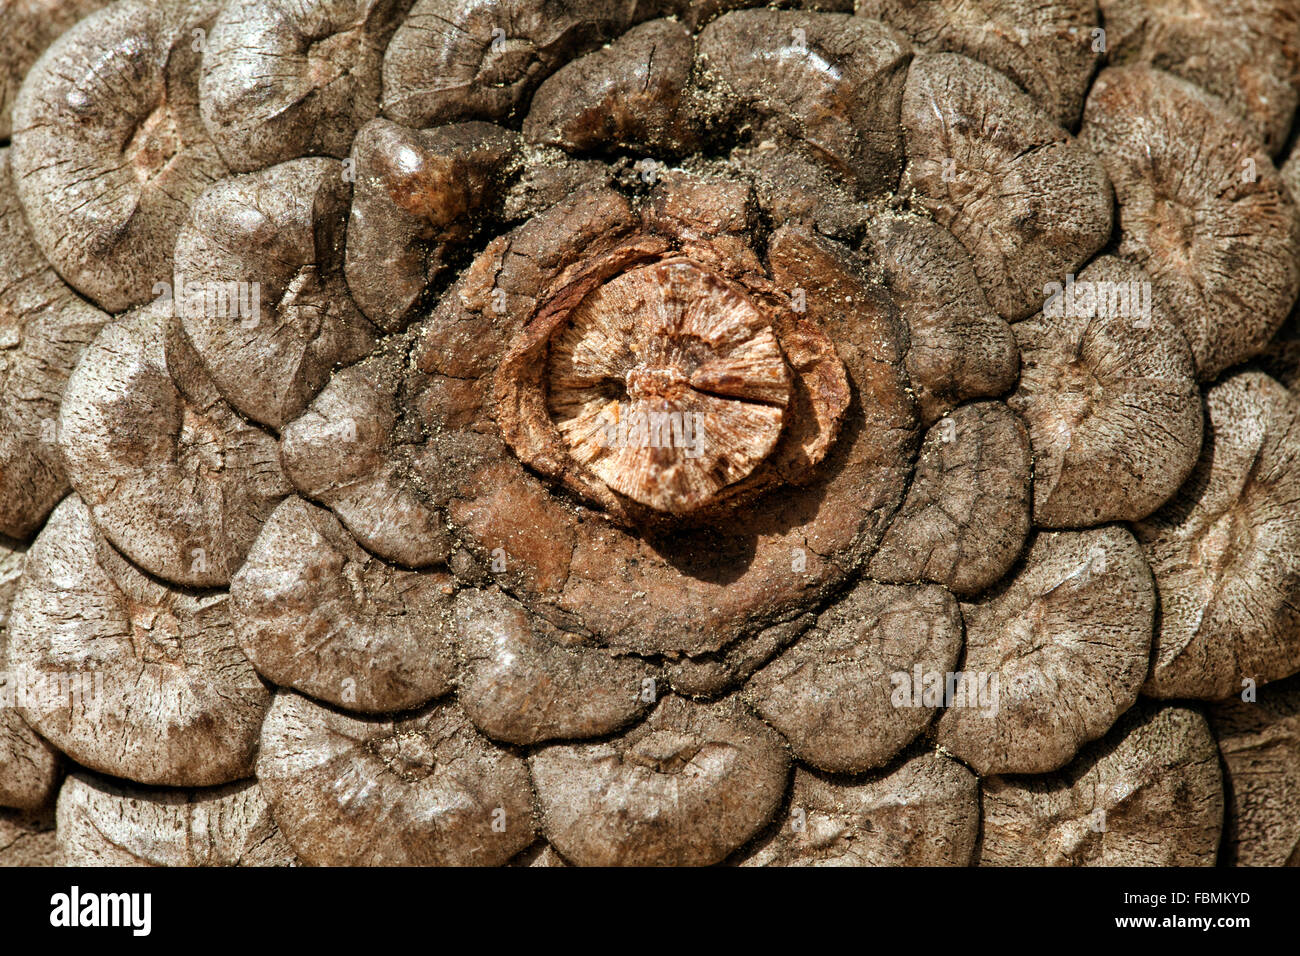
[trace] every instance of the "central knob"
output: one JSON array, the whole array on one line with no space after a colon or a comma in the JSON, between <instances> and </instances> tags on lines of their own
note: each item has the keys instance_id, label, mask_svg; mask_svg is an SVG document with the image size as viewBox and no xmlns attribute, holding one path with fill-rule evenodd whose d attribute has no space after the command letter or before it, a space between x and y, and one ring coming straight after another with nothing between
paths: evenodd
<instances>
[{"instance_id":1,"label":"central knob","mask_svg":"<svg viewBox=\"0 0 1300 956\"><path fill-rule=\"evenodd\" d=\"M567 326L551 343L547 371L547 409L577 462L594 472L609 488L655 510L679 514L693 511L716 499L724 488L746 477L772 451L780 437L791 390L791 374L768 319L747 296L717 276L686 260L671 260L629 270L594 290L572 311Z\"/></svg>"},{"instance_id":2,"label":"central knob","mask_svg":"<svg viewBox=\"0 0 1300 956\"><path fill-rule=\"evenodd\" d=\"M687 384L687 379L679 369L668 367L651 368L637 367L628 373L626 379L626 392L630 399L649 399L656 395L665 395Z\"/></svg>"}]
</instances>

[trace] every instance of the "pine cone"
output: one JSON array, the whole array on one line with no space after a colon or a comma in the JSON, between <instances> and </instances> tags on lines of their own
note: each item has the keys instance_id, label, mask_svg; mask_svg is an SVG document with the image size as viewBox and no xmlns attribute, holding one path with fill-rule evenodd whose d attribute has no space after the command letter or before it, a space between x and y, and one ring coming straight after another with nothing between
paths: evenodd
<instances>
[{"instance_id":1,"label":"pine cone","mask_svg":"<svg viewBox=\"0 0 1300 956\"><path fill-rule=\"evenodd\" d=\"M1289 0L1235 0L1187 17L1147 0L1078 0L811 0L762 6L743 0L0 0L0 139L0 357L0 863L190 865L1213 865L1297 862L1300 794L1300 331L1287 317L1300 293L1300 149L1284 163L1300 82L1300 15Z\"/></svg>"}]
</instances>

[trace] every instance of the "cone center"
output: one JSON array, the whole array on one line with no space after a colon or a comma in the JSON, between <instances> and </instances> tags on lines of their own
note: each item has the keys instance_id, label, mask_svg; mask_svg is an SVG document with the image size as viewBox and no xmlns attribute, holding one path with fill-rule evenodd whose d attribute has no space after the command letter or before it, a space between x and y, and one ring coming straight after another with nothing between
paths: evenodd
<instances>
[{"instance_id":1,"label":"cone center","mask_svg":"<svg viewBox=\"0 0 1300 956\"><path fill-rule=\"evenodd\" d=\"M548 410L574 458L615 491L651 508L668 513L688 513L715 501L727 487L745 478L771 453L781 435L791 391L791 373L766 315L742 291L687 260L669 260L627 271L591 292L574 310L565 329L552 341L547 368Z\"/></svg>"}]
</instances>

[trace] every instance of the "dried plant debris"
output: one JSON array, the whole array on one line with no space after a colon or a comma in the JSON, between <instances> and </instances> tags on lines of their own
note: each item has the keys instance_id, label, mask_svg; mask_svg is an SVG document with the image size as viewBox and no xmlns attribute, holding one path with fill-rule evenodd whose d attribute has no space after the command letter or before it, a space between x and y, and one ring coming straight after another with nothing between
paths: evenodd
<instances>
[{"instance_id":1,"label":"dried plant debris","mask_svg":"<svg viewBox=\"0 0 1300 956\"><path fill-rule=\"evenodd\" d=\"M1189 341L1202 381L1212 380L1225 369L1259 353L1284 320L1300 288L1300 216L1260 140L1218 100L1184 80L1145 66L1103 70L1089 95L1080 138L1097 155L1113 182L1119 207L1120 254L1144 267Z\"/></svg>"},{"instance_id":2,"label":"dried plant debris","mask_svg":"<svg viewBox=\"0 0 1300 956\"><path fill-rule=\"evenodd\" d=\"M494 739L517 744L531 744L554 739L576 739L600 736L619 729L647 711L657 699L660 689L654 668L638 659L613 655L554 628L527 613L521 605L497 591L464 590L456 597L456 631L466 664L457 695L461 706L479 729Z\"/></svg>"},{"instance_id":3,"label":"dried plant debris","mask_svg":"<svg viewBox=\"0 0 1300 956\"><path fill-rule=\"evenodd\" d=\"M961 648L962 625L957 602L946 590L933 585L899 586L865 581L818 617L817 624L751 678L746 691L765 720L784 735L798 759L816 768L838 773L854 773L884 766L925 728L938 710L938 702L925 702L912 693L915 676L953 673Z\"/></svg>"},{"instance_id":4,"label":"dried plant debris","mask_svg":"<svg viewBox=\"0 0 1300 956\"><path fill-rule=\"evenodd\" d=\"M529 112L523 123L523 135L531 142L560 147L573 152L620 149L670 156L690 152L699 142L699 121L689 88L694 62L694 40L684 25L671 20L656 20L636 26L606 47L570 62L543 82L533 96Z\"/></svg>"},{"instance_id":5,"label":"dried plant debris","mask_svg":"<svg viewBox=\"0 0 1300 956\"><path fill-rule=\"evenodd\" d=\"M741 709L734 698L714 706L670 696L663 698L649 718L620 737L605 742L549 745L537 750L529 760L542 812L542 828L546 838L567 860L582 865L706 865L719 862L760 830L778 810L789 776L789 760L777 733Z\"/></svg>"},{"instance_id":6,"label":"dried plant debris","mask_svg":"<svg viewBox=\"0 0 1300 956\"><path fill-rule=\"evenodd\" d=\"M1067 129L1077 122L1083 107L1085 93L1100 52L1105 49L1094 0L974 0L941 0L931 3L917 3L912 0L861 0L855 5L858 15L879 19L907 33L918 47L929 53L954 52L975 59L1003 73L1035 99L1046 115Z\"/></svg>"},{"instance_id":7,"label":"dried plant debris","mask_svg":"<svg viewBox=\"0 0 1300 956\"><path fill-rule=\"evenodd\" d=\"M739 115L761 135L805 144L838 176L852 181L861 196L877 194L893 189L902 165L902 144L898 128L899 107L912 47L901 34L875 21L830 14L749 10L726 14L702 30L698 39L699 66L705 94L721 104L716 120L739 125Z\"/></svg>"},{"instance_id":8,"label":"dried plant debris","mask_svg":"<svg viewBox=\"0 0 1300 956\"><path fill-rule=\"evenodd\" d=\"M13 186L9 149L0 149L0 534L25 539L33 535L53 507L70 489L56 443L59 404L68 376L85 346L110 317L82 300L62 282L35 245Z\"/></svg>"},{"instance_id":9,"label":"dried plant debris","mask_svg":"<svg viewBox=\"0 0 1300 956\"><path fill-rule=\"evenodd\" d=\"M1151 669L1143 692L1156 697L1222 698L1240 692L1246 681L1262 684L1300 671L1300 511L1300 429L1297 399L1261 371L1241 371L1211 386L1206 394L1207 429L1201 456L1191 477L1164 508L1134 526L1160 590L1160 617Z\"/></svg>"},{"instance_id":10,"label":"dried plant debris","mask_svg":"<svg viewBox=\"0 0 1300 956\"><path fill-rule=\"evenodd\" d=\"M488 244L475 257L421 325L421 351L415 358L421 371L461 379L476 379L492 372L506 349L510 336L519 331L562 274L578 271L576 267L587 256L597 256L626 239L636 223L629 201L613 188L592 184L567 195Z\"/></svg>"},{"instance_id":11,"label":"dried plant debris","mask_svg":"<svg viewBox=\"0 0 1300 956\"><path fill-rule=\"evenodd\" d=\"M292 692L279 691L264 723L257 775L277 823L301 860L310 865L502 865L534 841L533 794L525 762L481 737L452 703L436 703L420 711L389 717L354 718L318 705Z\"/></svg>"},{"instance_id":12,"label":"dried plant debris","mask_svg":"<svg viewBox=\"0 0 1300 956\"><path fill-rule=\"evenodd\" d=\"M106 867L161 866L200 867L245 866L294 866L295 857L277 828L257 782L245 781L205 790L185 790L135 787L82 771L70 775L60 790L57 807L57 834L64 865Z\"/></svg>"},{"instance_id":13,"label":"dried plant debris","mask_svg":"<svg viewBox=\"0 0 1300 956\"><path fill-rule=\"evenodd\" d=\"M1263 141L1268 151L1275 154L1286 140L1297 106L1297 85L1300 81L1300 12L1290 0L1217 0L1212 4L1184 4L1155 0L1099 0L1110 65L1149 65L1184 78L1224 101L1233 111L1244 118L1255 137Z\"/></svg>"},{"instance_id":14,"label":"dried plant debris","mask_svg":"<svg viewBox=\"0 0 1300 956\"><path fill-rule=\"evenodd\" d=\"M923 580L936 582L963 596L974 596L1004 577L1019 556L1030 531L1031 465L1029 435L1021 419L1000 402L980 402L960 407L930 428L921 447L909 492L869 564L869 573L878 580L899 583Z\"/></svg>"},{"instance_id":15,"label":"dried plant debris","mask_svg":"<svg viewBox=\"0 0 1300 956\"><path fill-rule=\"evenodd\" d=\"M26 547L0 537L0 808L39 809L48 805L52 799L61 773L61 765L58 751L33 731L16 708L27 688L21 676L7 670L6 633L11 602L20 582L26 559Z\"/></svg>"},{"instance_id":16,"label":"dried plant debris","mask_svg":"<svg viewBox=\"0 0 1300 956\"><path fill-rule=\"evenodd\" d=\"M196 587L224 586L241 564L266 518L290 489L281 472L274 436L240 418L218 393L166 304L154 303L128 315L104 329L88 349L69 380L59 418L59 443L73 486L89 508L96 527L141 568L169 582Z\"/></svg>"},{"instance_id":17,"label":"dried plant debris","mask_svg":"<svg viewBox=\"0 0 1300 956\"><path fill-rule=\"evenodd\" d=\"M382 77L384 116L411 127L435 126L466 119L501 120L513 116L540 82L575 55L597 47L623 32L631 23L639 0L499 0L487 6L475 0L418 0L389 43L384 57Z\"/></svg>"},{"instance_id":18,"label":"dried plant debris","mask_svg":"<svg viewBox=\"0 0 1300 956\"><path fill-rule=\"evenodd\" d=\"M199 90L202 121L231 169L246 172L306 155L347 156L356 131L380 111L380 73L384 48L413 0L226 0L205 41Z\"/></svg>"},{"instance_id":19,"label":"dried plant debris","mask_svg":"<svg viewBox=\"0 0 1300 956\"><path fill-rule=\"evenodd\" d=\"M475 233L475 225L494 213L492 199L505 179L507 164L517 150L516 134L493 124L477 122L450 125L429 130L412 130L380 118L364 126L351 146L355 185L346 246L345 269L348 287L356 303L371 321L388 332L401 329L429 283L445 269L447 257Z\"/></svg>"},{"instance_id":20,"label":"dried plant debris","mask_svg":"<svg viewBox=\"0 0 1300 956\"><path fill-rule=\"evenodd\" d=\"M1300 866L1300 742L1300 678L1291 678L1247 694L1212 706L1207 713L1216 738L1225 771L1225 792L1228 808L1221 862L1239 866Z\"/></svg>"},{"instance_id":21,"label":"dried plant debris","mask_svg":"<svg viewBox=\"0 0 1300 956\"><path fill-rule=\"evenodd\" d=\"M9 617L7 665L32 684L19 712L44 738L85 767L142 783L175 786L209 786L240 779L251 774L258 733L270 695L235 642L225 593L179 591L150 579L122 558L94 527L88 506L72 495L59 505L29 551L27 565Z\"/></svg>"},{"instance_id":22,"label":"dried plant debris","mask_svg":"<svg viewBox=\"0 0 1300 956\"><path fill-rule=\"evenodd\" d=\"M336 364L353 362L371 351L378 333L350 298L344 276L345 240L350 191L340 162L322 157L291 160L262 171L222 180L199 195L176 243L175 286L184 329L225 400L251 419L277 428L300 412L321 388Z\"/></svg>"},{"instance_id":23,"label":"dried plant debris","mask_svg":"<svg viewBox=\"0 0 1300 956\"><path fill-rule=\"evenodd\" d=\"M1192 355L1171 314L1142 268L1107 255L1094 261L1075 278L1055 286L1042 314L1014 326L1023 362L1019 387L1007 401L1028 423L1034 454L1034 521L1044 527L1084 527L1109 521L1143 519L1170 498L1191 472L1200 450L1204 419Z\"/></svg>"},{"instance_id":24,"label":"dried plant debris","mask_svg":"<svg viewBox=\"0 0 1300 956\"><path fill-rule=\"evenodd\" d=\"M446 561L451 550L445 522L437 506L447 504L446 492L432 500L405 478L412 468L415 449L397 433L404 421L400 399L401 371L386 352L336 373L304 413L283 428L280 452L285 473L302 494L331 508L359 543L381 558L412 568L428 567Z\"/></svg>"},{"instance_id":25,"label":"dried plant debris","mask_svg":"<svg viewBox=\"0 0 1300 956\"><path fill-rule=\"evenodd\" d=\"M62 865L62 856L58 844L55 816L51 808L38 811L0 810L0 867L49 867Z\"/></svg>"},{"instance_id":26,"label":"dried plant debris","mask_svg":"<svg viewBox=\"0 0 1300 956\"><path fill-rule=\"evenodd\" d=\"M14 106L12 157L15 184L39 248L67 282L106 311L117 312L148 302L157 283L171 280L173 244L193 199L227 170L199 120L197 86L200 53L193 49L192 32L208 25L217 5L212 2L121 0L85 18L57 39L28 75Z\"/></svg>"},{"instance_id":27,"label":"dried plant debris","mask_svg":"<svg viewBox=\"0 0 1300 956\"><path fill-rule=\"evenodd\" d=\"M787 817L739 861L745 866L965 866L970 864L980 831L979 778L956 761L935 753L924 753L901 761L897 766L862 779L847 780L818 774L800 767L795 770Z\"/></svg>"},{"instance_id":28,"label":"dried plant debris","mask_svg":"<svg viewBox=\"0 0 1300 956\"><path fill-rule=\"evenodd\" d=\"M999 866L1206 866L1214 864L1223 822L1224 800L1217 748L1204 717L1192 708L1143 703L1129 712L1106 738L1087 749L1064 773L1043 777L988 777L981 783L983 819L979 864Z\"/></svg>"},{"instance_id":29,"label":"dried plant debris","mask_svg":"<svg viewBox=\"0 0 1300 956\"><path fill-rule=\"evenodd\" d=\"M376 713L412 709L448 691L457 665L452 641L451 602L455 590L452 577L444 572L401 570L363 551L331 513L293 496L282 503L271 516L253 546L247 561L231 581L231 613L239 644L264 678L349 710Z\"/></svg>"},{"instance_id":30,"label":"dried plant debris","mask_svg":"<svg viewBox=\"0 0 1300 956\"><path fill-rule=\"evenodd\" d=\"M961 671L943 676L943 686L922 688L941 697L947 706L937 725L939 744L981 774L1046 773L1068 764L1080 746L1103 735L1135 702L1147 669L1156 601L1154 582L1138 544L1124 527L1115 525L1084 532L1039 532L1014 575L985 599L960 606L967 631Z\"/></svg>"},{"instance_id":31,"label":"dried plant debris","mask_svg":"<svg viewBox=\"0 0 1300 956\"><path fill-rule=\"evenodd\" d=\"M990 304L1009 322L1025 318L1041 308L1043 276L1065 275L1086 263L1108 240L1112 227L1112 190L1101 164L1006 77L962 55L943 53L915 57L908 74L901 107L907 163L899 190L953 234L969 252L977 276Z\"/></svg>"},{"instance_id":32,"label":"dried plant debris","mask_svg":"<svg viewBox=\"0 0 1300 956\"><path fill-rule=\"evenodd\" d=\"M1010 326L988 305L967 252L949 231L918 215L884 215L873 218L868 228L866 244L873 265L878 267L910 330L906 365L924 423L931 424L966 399L1004 395L1015 383L1019 357Z\"/></svg>"}]
</instances>

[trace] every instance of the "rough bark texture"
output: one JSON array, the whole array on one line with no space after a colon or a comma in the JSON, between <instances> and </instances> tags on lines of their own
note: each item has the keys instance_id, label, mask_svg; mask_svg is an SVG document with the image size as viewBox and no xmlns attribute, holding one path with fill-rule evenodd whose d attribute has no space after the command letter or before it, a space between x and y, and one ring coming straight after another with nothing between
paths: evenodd
<instances>
[{"instance_id":1,"label":"rough bark texture","mask_svg":"<svg viewBox=\"0 0 1300 956\"><path fill-rule=\"evenodd\" d=\"M384 48L413 0L227 0L206 39L199 93L203 123L231 169L244 172L307 155L347 156L356 130L379 112L380 72Z\"/></svg>"},{"instance_id":2,"label":"rough bark texture","mask_svg":"<svg viewBox=\"0 0 1300 956\"><path fill-rule=\"evenodd\" d=\"M39 810L47 805L55 792L62 769L58 751L34 732L13 705L23 684L21 676L7 671L8 652L6 636L10 607L25 565L27 548L0 537L0 807L27 810Z\"/></svg>"},{"instance_id":3,"label":"rough bark texture","mask_svg":"<svg viewBox=\"0 0 1300 956\"><path fill-rule=\"evenodd\" d=\"M282 503L266 523L242 568L231 582L231 614L240 645L257 670L270 681L351 710L376 713L401 711L418 706L449 691L457 662L451 640L451 606L455 579L440 571L402 571L364 552L331 513L293 496Z\"/></svg>"},{"instance_id":4,"label":"rough bark texture","mask_svg":"<svg viewBox=\"0 0 1300 956\"><path fill-rule=\"evenodd\" d=\"M10 810L0 810L0 867L38 867L61 866L63 862L57 839L54 813L48 809L37 812Z\"/></svg>"},{"instance_id":5,"label":"rough bark texture","mask_svg":"<svg viewBox=\"0 0 1300 956\"><path fill-rule=\"evenodd\" d=\"M740 241L744 214L726 201L732 192L696 178L660 181L643 221L621 196L608 191L582 192L487 247L418 333L416 402L432 440L417 468L423 487L451 495L447 513L460 542L512 593L565 628L587 631L625 651L673 656L714 652L759 627L794 616L868 554L902 491L915 421L900 367L904 332L887 297L871 288L848 252L785 232L771 243L772 281L758 276L759 263ZM775 327L797 381L795 421L751 480L760 487L785 483L783 493L764 495L755 506L726 508L717 521L637 534L567 502L520 468L510 449L594 499L623 523L637 514L572 462L544 411L540 346L555 325L534 326L501 363L501 344L515 337L528 317L587 262L615 263L624 255L659 255L673 244L734 282L748 283L750 297L776 306ZM488 420L491 397L470 379L482 380L495 369L496 419L510 426L510 446L501 444ZM801 315L773 293L778 289L814 289ZM861 396L836 433L833 409L846 399L846 385ZM818 505L830 497L839 503L834 512ZM835 343L838 360L824 351L826 340ZM856 306L852 319L844 312L845 297ZM828 467L812 470L829 451ZM737 481L738 493L755 488Z\"/></svg>"},{"instance_id":6,"label":"rough bark texture","mask_svg":"<svg viewBox=\"0 0 1300 956\"><path fill-rule=\"evenodd\" d=\"M635 27L607 47L573 61L542 83L533 97L530 110L523 124L523 134L531 141L579 152L596 150L627 149L669 155L686 153L698 142L698 121L688 97L694 58L694 40L683 25L669 20L658 20Z\"/></svg>"},{"instance_id":7,"label":"rough bark texture","mask_svg":"<svg viewBox=\"0 0 1300 956\"><path fill-rule=\"evenodd\" d=\"M1291 196L1294 204L1300 205L1300 148L1293 148L1289 157L1280 170L1281 177Z\"/></svg>"},{"instance_id":8,"label":"rough bark texture","mask_svg":"<svg viewBox=\"0 0 1300 956\"><path fill-rule=\"evenodd\" d=\"M885 215L874 218L868 228L866 247L874 266L878 267L908 326L910 334L906 365L924 423L931 424L966 399L1004 395L1015 383L1019 362L1016 341L1008 324L988 306L971 261L958 240L949 231L918 215Z\"/></svg>"},{"instance_id":9,"label":"rough bark texture","mask_svg":"<svg viewBox=\"0 0 1300 956\"><path fill-rule=\"evenodd\" d=\"M687 656L665 662L664 673L675 691L683 696L715 697L735 688L780 650L813 625L817 618L808 612L795 619L766 627L731 643L716 652Z\"/></svg>"},{"instance_id":10,"label":"rough bark texture","mask_svg":"<svg viewBox=\"0 0 1300 956\"><path fill-rule=\"evenodd\" d=\"M404 327L428 284L446 268L448 258L490 220L517 143L513 133L493 124L477 122L458 124L427 130L412 130L380 118L364 126L352 143L351 158L355 180L345 259L346 283L359 308L380 328L390 332Z\"/></svg>"},{"instance_id":11,"label":"rough bark texture","mask_svg":"<svg viewBox=\"0 0 1300 956\"><path fill-rule=\"evenodd\" d=\"M280 469L273 436L240 418L221 396L192 351L171 309L157 302L128 315L103 330L86 351L68 382L59 418L59 443L73 487L89 508L96 527L140 567L171 583L196 587L224 586L243 562L265 519L290 489Z\"/></svg>"},{"instance_id":12,"label":"rough bark texture","mask_svg":"<svg viewBox=\"0 0 1300 956\"><path fill-rule=\"evenodd\" d=\"M459 687L459 701L474 724L490 737L510 743L531 744L553 739L575 739L599 736L621 728L651 708L659 692L656 669L634 658L619 658L555 629L528 614L518 603L494 590L461 592L456 601L456 630L467 665Z\"/></svg>"},{"instance_id":13,"label":"rough bark texture","mask_svg":"<svg viewBox=\"0 0 1300 956\"><path fill-rule=\"evenodd\" d=\"M775 223L808 225L824 235L853 244L861 238L869 222L874 219L872 208L858 202L841 187L842 179L817 157L815 150L806 143L781 143L765 138L755 146L735 148L728 159L736 170L752 183L760 209Z\"/></svg>"},{"instance_id":14,"label":"rough bark texture","mask_svg":"<svg viewBox=\"0 0 1300 956\"><path fill-rule=\"evenodd\" d=\"M356 361L375 344L376 331L353 302L344 279L344 249L349 190L340 162L308 157L219 182L198 197L176 244L175 289L186 298L179 310L186 333L225 399L250 419L278 428L301 411L323 386L335 364ZM239 309L214 307L209 292L241 284ZM253 288L257 288L258 306L252 307ZM197 301L189 290L199 289Z\"/></svg>"},{"instance_id":15,"label":"rough bark texture","mask_svg":"<svg viewBox=\"0 0 1300 956\"><path fill-rule=\"evenodd\" d=\"M1025 318L1039 309L1043 282L1076 270L1106 243L1112 228L1112 192L1103 165L1003 75L961 55L944 53L917 57L908 73L901 109L907 163L899 188L957 238L971 255L976 273L990 304L1009 322Z\"/></svg>"},{"instance_id":16,"label":"rough bark texture","mask_svg":"<svg viewBox=\"0 0 1300 956\"><path fill-rule=\"evenodd\" d=\"M3 0L0 4L0 15L7 28L0 42L0 140L8 140L12 131L12 107L24 78L39 57L51 43L83 17L106 5L111 0Z\"/></svg>"},{"instance_id":17,"label":"rough bark texture","mask_svg":"<svg viewBox=\"0 0 1300 956\"><path fill-rule=\"evenodd\" d=\"M0 534L25 539L38 530L50 511L70 488L56 442L60 399L69 376L84 348L110 318L78 297L61 280L36 247L13 185L10 149L0 150Z\"/></svg>"},{"instance_id":18,"label":"rough bark texture","mask_svg":"<svg viewBox=\"0 0 1300 956\"><path fill-rule=\"evenodd\" d=\"M408 479L420 451L403 402L402 366L409 344L398 340L363 362L338 372L302 415L283 427L280 454L285 474L302 494L331 508L359 543L381 558L416 569L444 562L450 553L449 537L439 505L446 506L448 492L437 488L432 495Z\"/></svg>"},{"instance_id":19,"label":"rough bark texture","mask_svg":"<svg viewBox=\"0 0 1300 956\"><path fill-rule=\"evenodd\" d=\"M411 127L433 126L475 117L495 121L511 117L541 81L575 54L594 48L624 31L631 22L638 0L545 0L508 0L485 7L474 0L417 0L387 48L383 64L383 113L390 118Z\"/></svg>"},{"instance_id":20,"label":"rough bark texture","mask_svg":"<svg viewBox=\"0 0 1300 956\"><path fill-rule=\"evenodd\" d=\"M902 144L898 129L899 106L912 47L902 34L872 20L797 12L739 11L721 17L699 33L698 52L703 88L727 121L746 110L746 118L785 140L805 143L840 176L850 178L864 196L892 190L902 165ZM787 54L791 39L803 43L803 56Z\"/></svg>"},{"instance_id":21,"label":"rough bark texture","mask_svg":"<svg viewBox=\"0 0 1300 956\"><path fill-rule=\"evenodd\" d=\"M1255 137L1262 140L1270 153L1276 153L1285 142L1297 107L1297 85L1300 80L1300 10L1286 0L1217 0L1212 4L1191 5L1158 0L1099 0L1100 12L1105 21L1109 60L1112 65L1149 65L1181 76L1224 101L1232 110L1244 118Z\"/></svg>"},{"instance_id":22,"label":"rough bark texture","mask_svg":"<svg viewBox=\"0 0 1300 956\"><path fill-rule=\"evenodd\" d=\"M1095 32L1099 22L1093 0L941 0L931 3L917 3L910 0L861 0L855 5L858 15L882 20L906 32L920 49L930 52L956 52L979 61L1003 73L1034 98L1047 115L1066 129L1077 123L1091 75L1099 58Z\"/></svg>"}]
</instances>

